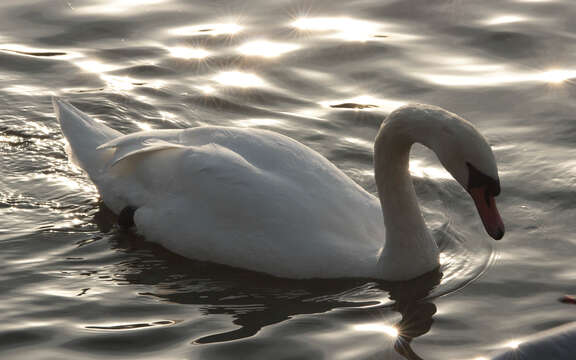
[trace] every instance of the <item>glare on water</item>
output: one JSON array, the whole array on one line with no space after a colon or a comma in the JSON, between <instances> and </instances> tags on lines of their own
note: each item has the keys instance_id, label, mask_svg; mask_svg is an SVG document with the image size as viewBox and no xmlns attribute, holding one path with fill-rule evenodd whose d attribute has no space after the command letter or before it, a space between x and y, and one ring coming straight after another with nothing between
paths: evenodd
<instances>
[{"instance_id":1,"label":"glare on water","mask_svg":"<svg viewBox=\"0 0 576 360\"><path fill-rule=\"evenodd\" d=\"M460 1L420 2L367 0L302 3L275 1L214 2L170 0L121 0L53 1L2 1L0 15L0 73L3 83L0 92L0 265L0 304L5 320L0 327L0 354L11 359L143 358L148 359L296 358L300 359L435 358L487 360L502 350L522 354L527 334L575 320L567 306L556 299L573 291L576 201L573 195L576 156L573 87L576 76L573 21L576 3L558 0ZM410 171L425 219L441 250L441 271L419 282L397 285L368 280L288 281L180 258L115 227L116 217L100 205L97 191L88 177L69 162L51 103L51 95L64 96L91 116L123 133L212 125L269 129L285 134L321 153L374 196L373 140L387 113L410 102L439 105L469 119L488 139L498 163L502 193L496 200L508 231L498 244L486 236L473 203L431 152L415 146L411 154Z\"/></svg>"}]
</instances>

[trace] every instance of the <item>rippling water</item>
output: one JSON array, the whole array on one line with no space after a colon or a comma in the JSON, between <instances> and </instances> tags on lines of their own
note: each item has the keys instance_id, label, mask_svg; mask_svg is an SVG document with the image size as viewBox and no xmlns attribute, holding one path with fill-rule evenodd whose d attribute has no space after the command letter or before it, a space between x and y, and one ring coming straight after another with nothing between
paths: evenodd
<instances>
[{"instance_id":1,"label":"rippling water","mask_svg":"<svg viewBox=\"0 0 576 360\"><path fill-rule=\"evenodd\" d=\"M574 290L576 149L575 89L576 7L572 1L521 0L468 2L453 0L276 1L90 0L4 0L0 5L0 268L0 307L4 319L0 325L0 355L12 359L144 358L263 359L480 359L506 348L514 339L575 320L574 310L556 299ZM52 95L65 96L81 109L121 131L218 125L266 128L291 136L322 153L368 190L374 192L371 143L381 121L390 110L409 101L443 106L471 120L488 138L498 158L503 192L498 202L509 233L496 245L485 234L468 196L447 175L430 152L420 147L413 150L412 171L426 218L443 250L443 271L405 284L385 284L360 280L290 281L183 259L111 227L114 217L98 205L98 194L84 175L69 164L49 100Z\"/></svg>"}]
</instances>

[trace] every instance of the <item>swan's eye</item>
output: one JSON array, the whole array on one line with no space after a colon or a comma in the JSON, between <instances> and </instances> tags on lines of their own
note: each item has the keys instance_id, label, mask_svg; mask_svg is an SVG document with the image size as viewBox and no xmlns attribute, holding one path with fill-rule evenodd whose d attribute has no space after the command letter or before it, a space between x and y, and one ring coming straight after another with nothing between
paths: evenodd
<instances>
[{"instance_id":1,"label":"swan's eye","mask_svg":"<svg viewBox=\"0 0 576 360\"><path fill-rule=\"evenodd\" d=\"M486 196L495 196L499 195L500 191L500 186L499 181L488 176L481 172L468 162L466 162L469 172L468 190L474 188L481 187L486 188Z\"/></svg>"}]
</instances>

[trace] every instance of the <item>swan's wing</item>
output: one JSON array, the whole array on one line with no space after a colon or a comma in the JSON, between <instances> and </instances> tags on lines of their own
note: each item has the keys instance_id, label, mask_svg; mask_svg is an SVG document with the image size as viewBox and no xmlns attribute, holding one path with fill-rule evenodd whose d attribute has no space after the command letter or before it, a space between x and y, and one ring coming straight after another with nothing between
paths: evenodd
<instances>
[{"instance_id":1,"label":"swan's wing","mask_svg":"<svg viewBox=\"0 0 576 360\"><path fill-rule=\"evenodd\" d=\"M186 199L191 206L198 206L198 200L204 198L230 198L243 191L250 184L257 183L262 171L234 151L216 144L209 144L197 146L189 146L171 143L155 139L137 146L133 144L116 147L111 162L115 166L109 166L107 171L101 173L95 182L105 203L116 212L127 206L155 206L166 198Z\"/></svg>"},{"instance_id":2,"label":"swan's wing","mask_svg":"<svg viewBox=\"0 0 576 360\"><path fill-rule=\"evenodd\" d=\"M154 139L162 140L175 143L179 143L180 133L187 130L173 129L171 130L161 130L141 131L117 137L111 140L100 145L98 149L114 148L126 146L131 146L135 145L140 144L147 140Z\"/></svg>"},{"instance_id":3,"label":"swan's wing","mask_svg":"<svg viewBox=\"0 0 576 360\"><path fill-rule=\"evenodd\" d=\"M178 134L181 130L158 130L156 131L151 131L139 132L115 138L99 146L96 150L107 149L114 149L115 151L114 155L110 161L109 166L114 166L120 161L130 156L147 152L155 151L172 148L178 148L182 146L178 140Z\"/></svg>"},{"instance_id":4,"label":"swan's wing","mask_svg":"<svg viewBox=\"0 0 576 360\"><path fill-rule=\"evenodd\" d=\"M140 154L162 150L171 149L186 148L186 146L158 139L148 139L138 143L130 144L126 144L123 146L117 146L114 155L111 160L110 165L111 167L115 165L119 162L127 158L135 155Z\"/></svg>"}]
</instances>

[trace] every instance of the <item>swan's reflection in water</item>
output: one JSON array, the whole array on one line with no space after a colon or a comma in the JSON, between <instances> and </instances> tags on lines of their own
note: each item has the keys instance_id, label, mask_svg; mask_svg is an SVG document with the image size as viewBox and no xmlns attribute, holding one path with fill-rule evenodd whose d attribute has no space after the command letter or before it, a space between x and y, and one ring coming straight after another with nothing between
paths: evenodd
<instances>
[{"instance_id":1,"label":"swan's reflection in water","mask_svg":"<svg viewBox=\"0 0 576 360\"><path fill-rule=\"evenodd\" d=\"M377 319L367 326L355 325L350 331L368 330L382 332L386 338L382 346L389 344L390 337L394 337L394 350L408 360L422 359L411 348L412 339L427 333L432 325L436 307L427 297L440 282L442 274L438 269L413 280L401 282L380 282L363 279L295 280L277 278L253 272L190 260L171 253L130 233L119 232L111 237L112 246L121 251L126 251L136 257L114 265L114 278L123 283L150 285L151 291L139 294L178 304L196 305L204 315L229 315L236 328L201 336L190 340L195 344L221 343L253 337L265 327L285 321L299 315L327 313L336 309L349 311L359 318ZM94 218L101 230L107 232L111 230L114 216L104 208ZM386 325L380 320L390 316L390 312L399 312L402 318L394 325ZM111 330L133 328L126 325L102 327L91 325L91 329Z\"/></svg>"},{"instance_id":2,"label":"swan's reflection in water","mask_svg":"<svg viewBox=\"0 0 576 360\"><path fill-rule=\"evenodd\" d=\"M393 284L389 290L390 294L390 299L394 300L393 309L403 315L402 319L395 325L398 330L398 337L395 344L395 350L407 359L412 360L421 359L412 349L410 345L411 341L415 338L425 334L429 331L433 323L433 316L436 312L436 305L429 300L424 300L435 286L440 283L442 276L441 271L434 271L414 280Z\"/></svg>"}]
</instances>

